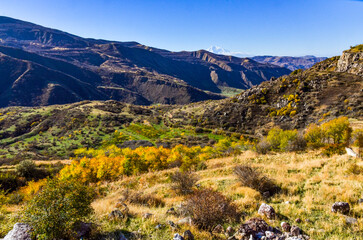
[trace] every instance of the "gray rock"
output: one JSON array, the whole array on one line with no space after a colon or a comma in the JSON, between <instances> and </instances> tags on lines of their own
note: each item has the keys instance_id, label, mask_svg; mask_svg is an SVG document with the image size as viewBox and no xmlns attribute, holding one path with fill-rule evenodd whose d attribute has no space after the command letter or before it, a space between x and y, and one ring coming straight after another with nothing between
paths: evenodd
<instances>
[{"instance_id":1,"label":"gray rock","mask_svg":"<svg viewBox=\"0 0 363 240\"><path fill-rule=\"evenodd\" d=\"M20 223L16 223L11 231L7 234L3 240L31 240L31 236L30 232L32 229L28 224Z\"/></svg>"},{"instance_id":2,"label":"gray rock","mask_svg":"<svg viewBox=\"0 0 363 240\"><path fill-rule=\"evenodd\" d=\"M350 209L349 203L345 202L335 202L332 206L332 212L338 213L347 214L349 213Z\"/></svg>"},{"instance_id":3,"label":"gray rock","mask_svg":"<svg viewBox=\"0 0 363 240\"><path fill-rule=\"evenodd\" d=\"M346 217L346 223L349 224L356 224L358 222L356 218L350 217Z\"/></svg>"},{"instance_id":4,"label":"gray rock","mask_svg":"<svg viewBox=\"0 0 363 240\"><path fill-rule=\"evenodd\" d=\"M155 228L155 229L159 229L158 230L163 228L165 226L161 224L158 224Z\"/></svg>"},{"instance_id":5,"label":"gray rock","mask_svg":"<svg viewBox=\"0 0 363 240\"><path fill-rule=\"evenodd\" d=\"M266 216L268 219L272 219L276 217L276 214L274 208L267 204L263 203L262 203L258 211L258 214L262 216Z\"/></svg>"},{"instance_id":6,"label":"gray rock","mask_svg":"<svg viewBox=\"0 0 363 240\"><path fill-rule=\"evenodd\" d=\"M270 231L265 231L265 235L267 239L271 239L275 238L275 233Z\"/></svg>"},{"instance_id":7,"label":"gray rock","mask_svg":"<svg viewBox=\"0 0 363 240\"><path fill-rule=\"evenodd\" d=\"M194 240L194 236L190 230L186 230L183 234L184 239L187 240Z\"/></svg>"},{"instance_id":8,"label":"gray rock","mask_svg":"<svg viewBox=\"0 0 363 240\"><path fill-rule=\"evenodd\" d=\"M294 236L293 237L289 237L284 240L304 240L298 237Z\"/></svg>"},{"instance_id":9,"label":"gray rock","mask_svg":"<svg viewBox=\"0 0 363 240\"><path fill-rule=\"evenodd\" d=\"M175 215L176 213L175 209L172 207L173 208L168 209L166 213L168 214Z\"/></svg>"},{"instance_id":10,"label":"gray rock","mask_svg":"<svg viewBox=\"0 0 363 240\"><path fill-rule=\"evenodd\" d=\"M92 223L88 223L80 222L75 226L75 230L77 237L77 239L84 238L86 238L90 236L92 229L92 227L95 225Z\"/></svg>"},{"instance_id":11,"label":"gray rock","mask_svg":"<svg viewBox=\"0 0 363 240\"><path fill-rule=\"evenodd\" d=\"M177 234L174 234L173 240L184 240L184 239L180 234L176 233Z\"/></svg>"},{"instance_id":12,"label":"gray rock","mask_svg":"<svg viewBox=\"0 0 363 240\"><path fill-rule=\"evenodd\" d=\"M358 201L359 205L361 203L363 203L363 198L359 199Z\"/></svg>"}]
</instances>

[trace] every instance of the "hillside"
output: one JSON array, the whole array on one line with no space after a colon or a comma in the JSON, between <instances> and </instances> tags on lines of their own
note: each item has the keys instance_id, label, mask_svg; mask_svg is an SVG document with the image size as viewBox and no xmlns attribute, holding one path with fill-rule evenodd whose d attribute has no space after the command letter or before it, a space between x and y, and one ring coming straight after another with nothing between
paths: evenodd
<instances>
[{"instance_id":1,"label":"hillside","mask_svg":"<svg viewBox=\"0 0 363 240\"><path fill-rule=\"evenodd\" d=\"M142 105L148 105L156 103L171 104L185 104L210 99L223 99L227 89L246 89L268 80L272 77L278 77L290 73L288 69L268 64L262 64L249 59L223 56L214 54L203 50L192 52L172 52L142 45L136 42L120 42L90 39L86 39L57 30L47 28L30 23L5 17L0 17L0 52L1 70L0 106L42 106L46 105L71 103L84 100L115 100Z\"/></svg>"},{"instance_id":2,"label":"hillside","mask_svg":"<svg viewBox=\"0 0 363 240\"><path fill-rule=\"evenodd\" d=\"M300 57L282 56L255 56L251 58L258 62L264 63L268 63L287 68L291 70L292 71L299 69L306 69L310 68L317 63L318 63L326 59L326 57L305 56Z\"/></svg>"},{"instance_id":3,"label":"hillside","mask_svg":"<svg viewBox=\"0 0 363 240\"><path fill-rule=\"evenodd\" d=\"M0 143L4 148L0 151L3 161L7 162L12 159L27 158L45 159L52 158L68 158L74 149L84 146L97 147L102 145L102 141L110 137L115 129L124 131L135 140L145 140L150 141L155 145L173 146L178 143L194 145L203 144L211 144L218 136L207 135L212 132L230 135L234 133L243 134L247 137L259 138L275 125L285 129L303 129L311 123L320 123L344 115L354 119L361 120L363 115L362 100L362 76L347 72L341 72L342 65L354 66L359 69L361 65L351 60L343 62L336 57L326 60L305 71L298 70L289 75L266 82L245 91L234 97L221 100L200 102L182 106L161 105L153 106L138 106L112 101L99 102L95 101L85 101L73 104L31 108L19 107L2 108L0 112ZM168 134L178 128L187 129L188 134L197 130L206 132L193 140L178 135L178 140L169 139ZM141 124L141 130L146 127L151 131L160 131L161 135L166 134L164 139L149 138L135 133L135 129L129 128L134 124ZM80 94L93 94L92 89L84 87L80 82ZM52 142L56 142L62 139L67 139L64 144L59 144L49 147ZM87 72L77 72L83 74L87 75ZM203 139L203 135L209 136Z\"/></svg>"}]
</instances>

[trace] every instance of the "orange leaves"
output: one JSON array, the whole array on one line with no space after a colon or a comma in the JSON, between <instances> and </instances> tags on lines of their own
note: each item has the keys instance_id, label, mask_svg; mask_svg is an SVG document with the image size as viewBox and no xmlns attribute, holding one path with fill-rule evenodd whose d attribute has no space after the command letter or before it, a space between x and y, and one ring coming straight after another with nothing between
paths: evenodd
<instances>
[{"instance_id":1,"label":"orange leaves","mask_svg":"<svg viewBox=\"0 0 363 240\"><path fill-rule=\"evenodd\" d=\"M91 149L81 149L77 150L77 156L88 156L72 162L72 164L64 168L60 173L60 179L77 179L82 182L94 182L115 180L124 175L131 175L138 174L149 171L156 171L178 166L184 171L194 168L201 162L211 157L213 152L213 149L209 147L202 148L198 146L196 147L188 147L181 145L179 145L171 149L160 147L140 147L133 150L128 148L124 149L121 149L113 145L106 148L97 150Z\"/></svg>"}]
</instances>

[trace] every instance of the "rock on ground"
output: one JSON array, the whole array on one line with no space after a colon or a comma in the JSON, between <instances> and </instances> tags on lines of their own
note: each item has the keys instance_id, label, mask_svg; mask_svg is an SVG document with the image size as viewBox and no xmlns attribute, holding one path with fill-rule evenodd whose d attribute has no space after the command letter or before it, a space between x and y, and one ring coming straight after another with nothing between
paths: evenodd
<instances>
[{"instance_id":1,"label":"rock on ground","mask_svg":"<svg viewBox=\"0 0 363 240\"><path fill-rule=\"evenodd\" d=\"M31 240L31 236L30 232L32 228L27 224L21 223L16 223L11 231L7 234L3 240Z\"/></svg>"},{"instance_id":2,"label":"rock on ground","mask_svg":"<svg viewBox=\"0 0 363 240\"><path fill-rule=\"evenodd\" d=\"M266 216L267 218L272 219L276 217L276 214L274 208L269 205L265 203L262 203L258 211L258 214L262 216Z\"/></svg>"},{"instance_id":3,"label":"rock on ground","mask_svg":"<svg viewBox=\"0 0 363 240\"><path fill-rule=\"evenodd\" d=\"M332 212L346 214L348 214L350 210L350 206L349 203L345 202L335 202L332 206Z\"/></svg>"}]
</instances>

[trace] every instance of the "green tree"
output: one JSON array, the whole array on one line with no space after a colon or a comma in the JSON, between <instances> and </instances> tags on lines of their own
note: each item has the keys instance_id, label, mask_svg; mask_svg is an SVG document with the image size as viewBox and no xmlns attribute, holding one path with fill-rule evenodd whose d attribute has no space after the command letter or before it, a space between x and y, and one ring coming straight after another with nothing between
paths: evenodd
<instances>
[{"instance_id":1,"label":"green tree","mask_svg":"<svg viewBox=\"0 0 363 240\"><path fill-rule=\"evenodd\" d=\"M29 224L34 228L34 234L37 239L71 239L74 234L74 227L77 222L82 221L92 213L91 203L93 198L93 190L89 187L82 184L76 181L63 181L56 179L49 180L40 193L37 194L28 204L24 210L24 221Z\"/></svg>"}]
</instances>

